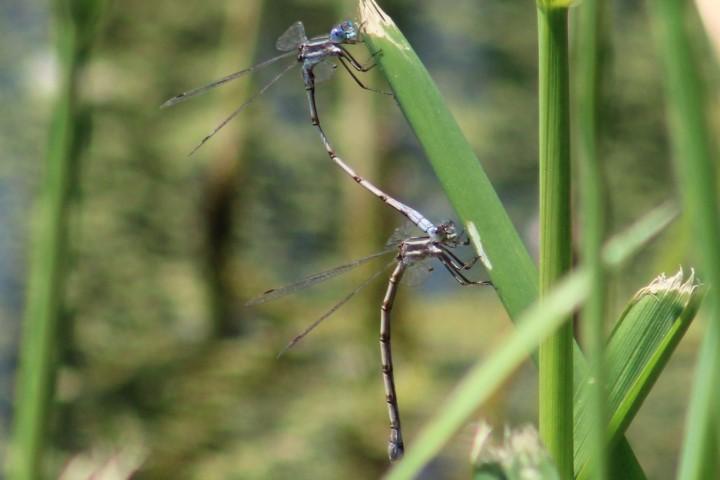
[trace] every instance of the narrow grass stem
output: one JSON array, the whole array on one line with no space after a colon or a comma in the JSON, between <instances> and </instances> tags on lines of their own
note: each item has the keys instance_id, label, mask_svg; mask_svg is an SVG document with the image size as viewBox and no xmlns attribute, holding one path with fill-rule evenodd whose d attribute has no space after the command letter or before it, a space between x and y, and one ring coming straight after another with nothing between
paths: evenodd
<instances>
[{"instance_id":1,"label":"narrow grass stem","mask_svg":"<svg viewBox=\"0 0 720 480\"><path fill-rule=\"evenodd\" d=\"M582 261L589 273L591 285L590 292L582 311L581 331L588 363L589 376L586 385L588 398L589 448L593 453L590 459L591 478L602 480L608 478L607 429L607 396L605 391L606 379L603 357L605 338L604 325L606 281L601 258L601 249L605 231L604 186L603 182L604 174L598 155L599 87L601 80L600 41L601 13L602 9L598 0L586 0L578 7L577 41L576 45L577 89L578 150L580 213L582 232Z\"/></svg>"},{"instance_id":2,"label":"narrow grass stem","mask_svg":"<svg viewBox=\"0 0 720 480\"><path fill-rule=\"evenodd\" d=\"M538 6L539 85L539 153L540 185L540 262L539 269L541 298L571 266L570 170L568 40L567 9L563 7ZM571 322L566 322L539 347L539 428L542 439L557 464L561 478L568 479L573 477L573 330Z\"/></svg>"},{"instance_id":3,"label":"narrow grass stem","mask_svg":"<svg viewBox=\"0 0 720 480\"><path fill-rule=\"evenodd\" d=\"M80 74L89 57L93 38L106 7L106 0L54 0L53 7L56 48L60 74L57 98L50 127L46 159L45 177L38 201L33 233L33 243L30 254L31 259L16 382L14 418L7 465L7 478L14 480L34 480L42 477L44 454L54 389L54 378L61 346L58 340L58 324L64 291L67 251L68 221L71 197L76 181L77 160L83 143L81 124L83 113L78 105L78 88Z\"/></svg>"},{"instance_id":4,"label":"narrow grass stem","mask_svg":"<svg viewBox=\"0 0 720 480\"><path fill-rule=\"evenodd\" d=\"M34 236L20 350L20 362L17 378L15 413L7 478L14 480L32 480L40 477L53 387L57 353L57 322L64 281L64 260L66 252L67 223L75 132L74 128L77 70L78 66L77 45L77 34L62 14L58 12L58 54L62 73L60 87L50 129L45 178L37 208L37 222L33 232Z\"/></svg>"}]
</instances>

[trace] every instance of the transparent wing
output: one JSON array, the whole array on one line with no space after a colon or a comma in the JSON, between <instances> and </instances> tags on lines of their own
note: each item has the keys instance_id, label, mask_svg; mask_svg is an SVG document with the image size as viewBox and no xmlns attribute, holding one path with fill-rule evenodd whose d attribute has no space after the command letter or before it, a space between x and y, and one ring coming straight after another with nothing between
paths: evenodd
<instances>
[{"instance_id":1,"label":"transparent wing","mask_svg":"<svg viewBox=\"0 0 720 480\"><path fill-rule=\"evenodd\" d=\"M275 57L243 70L231 74L211 83L188 91L177 95L171 98L162 104L160 108L168 108L191 98L202 94L212 89L252 72L272 64L281 59L287 58L293 54L293 52L289 52Z\"/></svg>"},{"instance_id":2,"label":"transparent wing","mask_svg":"<svg viewBox=\"0 0 720 480\"><path fill-rule=\"evenodd\" d=\"M271 86L281 78L290 70L298 65L295 61L278 74L255 94L247 100L220 123L193 148L189 154L190 157L192 155L209 140L251 103L258 98Z\"/></svg>"},{"instance_id":3,"label":"transparent wing","mask_svg":"<svg viewBox=\"0 0 720 480\"><path fill-rule=\"evenodd\" d=\"M386 248L395 247L401 243L401 242L411 238L416 238L422 235L421 231L413 222L407 221L401 226L395 229L392 235L390 236L385 245Z\"/></svg>"},{"instance_id":4,"label":"transparent wing","mask_svg":"<svg viewBox=\"0 0 720 480\"><path fill-rule=\"evenodd\" d=\"M280 36L276 42L276 48L280 51L295 51L299 45L307 41L304 27L302 22L298 21L293 24Z\"/></svg>"},{"instance_id":5,"label":"transparent wing","mask_svg":"<svg viewBox=\"0 0 720 480\"><path fill-rule=\"evenodd\" d=\"M311 275L291 284L281 287L268 290L256 297L248 301L245 305L251 306L267 302L295 292L302 289L308 288L319 283L336 277L370 261L388 254L396 250L393 248L389 248L380 252L328 270Z\"/></svg>"},{"instance_id":6,"label":"transparent wing","mask_svg":"<svg viewBox=\"0 0 720 480\"><path fill-rule=\"evenodd\" d=\"M322 60L313 67L314 79L316 83L324 82L332 77L337 67L337 65L327 60Z\"/></svg>"},{"instance_id":7,"label":"transparent wing","mask_svg":"<svg viewBox=\"0 0 720 480\"><path fill-rule=\"evenodd\" d=\"M426 281L430 274L434 269L433 263L430 258L422 261L412 263L407 267L401 283L404 285L412 287L418 286Z\"/></svg>"},{"instance_id":8,"label":"transparent wing","mask_svg":"<svg viewBox=\"0 0 720 480\"><path fill-rule=\"evenodd\" d=\"M285 348L278 353L277 357L281 356L298 343L321 323L321 322L329 317L339 309L346 303L356 294L363 289L391 266L395 264L395 259L383 268L372 275L350 292L324 314L297 335L287 344Z\"/></svg>"}]
</instances>

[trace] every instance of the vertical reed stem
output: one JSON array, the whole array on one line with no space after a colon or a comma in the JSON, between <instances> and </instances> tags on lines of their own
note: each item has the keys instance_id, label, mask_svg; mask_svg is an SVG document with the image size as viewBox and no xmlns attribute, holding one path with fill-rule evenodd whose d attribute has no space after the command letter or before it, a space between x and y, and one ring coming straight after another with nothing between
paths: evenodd
<instances>
[{"instance_id":1,"label":"vertical reed stem","mask_svg":"<svg viewBox=\"0 0 720 480\"><path fill-rule=\"evenodd\" d=\"M606 410L607 397L605 391L606 379L604 368L603 352L605 340L604 323L606 282L601 256L601 250L605 232L604 190L603 185L604 174L598 155L599 105L601 74L600 44L602 8L599 0L585 0L578 8L577 50L576 54L578 75L577 84L578 153L580 204L580 214L582 229L582 260L591 277L591 291L582 312L582 331L588 362L589 377L586 386L589 411L586 417L590 424L588 446L592 454L589 460L592 478L603 480L608 478L607 431L608 414Z\"/></svg>"},{"instance_id":2,"label":"vertical reed stem","mask_svg":"<svg viewBox=\"0 0 720 480\"><path fill-rule=\"evenodd\" d=\"M38 202L31 254L31 261L20 349L20 363L16 383L16 400L8 476L12 480L33 480L40 477L49 415L49 405L52 397L57 351L57 323L64 282L64 261L66 254L67 220L75 146L76 94L78 66L78 35L64 6L56 5L56 36L61 74L57 99L50 128L44 184Z\"/></svg>"},{"instance_id":3,"label":"vertical reed stem","mask_svg":"<svg viewBox=\"0 0 720 480\"><path fill-rule=\"evenodd\" d=\"M541 298L571 266L570 174L568 41L567 8L548 5L538 5L539 86L539 152L540 186L540 292ZM552 336L542 344L539 350L539 424L541 437L557 464L561 479L573 478L573 331L571 322L567 322Z\"/></svg>"},{"instance_id":4,"label":"vertical reed stem","mask_svg":"<svg viewBox=\"0 0 720 480\"><path fill-rule=\"evenodd\" d=\"M76 164L83 143L81 125L82 113L78 105L78 92L80 73L88 59L95 34L106 5L105 0L55 0L52 4L54 17L55 37L60 74L57 98L50 127L44 183L38 202L33 234L33 243L20 350L20 362L16 383L14 421L6 476L12 480L34 480L42 477L43 457L53 397L54 379L60 347L58 340L58 319L63 297L67 251L68 217L71 193L74 189Z\"/></svg>"}]
</instances>

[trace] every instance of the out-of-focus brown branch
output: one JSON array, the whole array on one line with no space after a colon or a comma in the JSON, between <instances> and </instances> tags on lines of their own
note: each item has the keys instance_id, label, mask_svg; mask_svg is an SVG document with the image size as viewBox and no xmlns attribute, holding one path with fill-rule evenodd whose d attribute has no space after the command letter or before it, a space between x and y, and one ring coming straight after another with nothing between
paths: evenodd
<instances>
[{"instance_id":1,"label":"out-of-focus brown branch","mask_svg":"<svg viewBox=\"0 0 720 480\"><path fill-rule=\"evenodd\" d=\"M241 329L236 309L237 297L231 259L231 243L234 221L237 217L238 193L242 191L245 177L243 159L249 123L242 120L247 116L243 114L226 127L224 134L215 139L217 154L208 165L204 185L202 219L204 227L204 260L213 336L222 337L237 334ZM248 0L243 2L227 2L227 32L223 44L232 46L222 56L218 66L223 76L240 65L250 64L257 41L263 0ZM246 80L244 88L223 92L221 103L225 105L231 94L233 98L247 94L251 91Z\"/></svg>"}]
</instances>

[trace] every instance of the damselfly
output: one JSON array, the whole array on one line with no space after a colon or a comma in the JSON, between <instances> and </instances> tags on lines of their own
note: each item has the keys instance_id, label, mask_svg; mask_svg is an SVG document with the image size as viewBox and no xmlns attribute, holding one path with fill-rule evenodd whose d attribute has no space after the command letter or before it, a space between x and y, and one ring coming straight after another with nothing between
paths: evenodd
<instances>
[{"instance_id":1,"label":"damselfly","mask_svg":"<svg viewBox=\"0 0 720 480\"><path fill-rule=\"evenodd\" d=\"M164 103L163 108L172 106L281 60L295 55L293 61L255 94L234 111L209 133L190 153L191 155L250 104L281 78L287 72L300 65L309 105L311 120L318 130L328 155L342 170L374 195L406 217L423 231L431 236L435 236L434 224L417 211L392 197L358 174L336 154L320 124L315 99L315 83L330 78L336 67L328 58L335 58L361 87L367 90L379 92L364 85L353 71L366 72L375 65L364 66L353 57L344 46L355 44L361 41L359 27L351 21L345 21L333 27L328 35L307 39L303 23L295 22L276 42L277 49L286 52L249 68L233 73L207 85L193 89L175 96Z\"/></svg>"},{"instance_id":2,"label":"damselfly","mask_svg":"<svg viewBox=\"0 0 720 480\"><path fill-rule=\"evenodd\" d=\"M368 87L353 73L353 69L359 72L366 72L373 68L375 64L363 65L352 56L344 46L355 44L361 41L359 27L353 21L344 21L334 26L328 35L319 36L308 39L302 22L298 21L289 27L276 41L276 48L284 53L253 66L228 75L211 83L174 96L161 105L161 109L172 106L236 79L286 58L295 57L292 63L275 76L254 95L229 115L203 139L190 153L191 155L244 109L292 69L300 65L307 94L311 120L314 125L320 125L315 100L315 83L330 78L337 66L328 60L335 57L362 89L382 93L386 93Z\"/></svg>"},{"instance_id":3,"label":"damselfly","mask_svg":"<svg viewBox=\"0 0 720 480\"><path fill-rule=\"evenodd\" d=\"M452 221L436 226L437 240L427 235L411 237L396 240L392 236L385 250L332 269L309 276L299 281L280 288L272 289L247 302L248 306L260 304L309 287L347 272L370 261L395 252L395 257L385 267L377 271L350 292L325 313L292 339L279 355L281 355L300 341L323 321L335 312L361 290L388 269L394 265L381 306L380 325L380 344L382 373L390 424L390 434L388 444L388 455L390 460L394 461L402 457L404 450L399 409L394 379L391 345L391 312L400 282L409 268L422 268L423 261L434 258L440 262L460 285L490 285L489 281L475 281L468 279L464 272L473 267L479 257L475 256L470 262L464 262L451 250L466 243L461 240Z\"/></svg>"}]
</instances>

